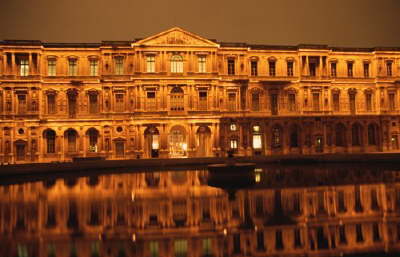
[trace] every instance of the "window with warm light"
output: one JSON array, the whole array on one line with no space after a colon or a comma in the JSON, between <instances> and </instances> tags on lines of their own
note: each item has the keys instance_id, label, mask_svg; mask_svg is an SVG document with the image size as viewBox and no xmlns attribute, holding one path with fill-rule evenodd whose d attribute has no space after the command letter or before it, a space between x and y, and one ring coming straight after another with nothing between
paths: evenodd
<instances>
[{"instance_id":1,"label":"window with warm light","mask_svg":"<svg viewBox=\"0 0 400 257\"><path fill-rule=\"evenodd\" d=\"M124 58L121 56L117 56L117 58L116 56L114 60L115 66L115 74L118 75L123 75L124 73Z\"/></svg>"},{"instance_id":2,"label":"window with warm light","mask_svg":"<svg viewBox=\"0 0 400 257\"><path fill-rule=\"evenodd\" d=\"M26 59L21 59L20 62L20 76L28 76L29 74L29 61Z\"/></svg>"},{"instance_id":3,"label":"window with warm light","mask_svg":"<svg viewBox=\"0 0 400 257\"><path fill-rule=\"evenodd\" d=\"M236 131L237 129L237 128L236 124L232 123L231 125L230 123L230 131Z\"/></svg>"},{"instance_id":4,"label":"window with warm light","mask_svg":"<svg viewBox=\"0 0 400 257\"><path fill-rule=\"evenodd\" d=\"M159 246L157 241L150 241L149 245L150 257L159 257Z\"/></svg>"},{"instance_id":5,"label":"window with warm light","mask_svg":"<svg viewBox=\"0 0 400 257\"><path fill-rule=\"evenodd\" d=\"M90 76L97 76L98 74L98 60L93 59L91 60L90 61Z\"/></svg>"},{"instance_id":6,"label":"window with warm light","mask_svg":"<svg viewBox=\"0 0 400 257\"><path fill-rule=\"evenodd\" d=\"M150 55L146 56L146 72L153 73L151 72L155 72L155 56L153 55Z\"/></svg>"},{"instance_id":7,"label":"window with warm light","mask_svg":"<svg viewBox=\"0 0 400 257\"><path fill-rule=\"evenodd\" d=\"M183 73L183 57L179 55L173 55L171 59L171 72L174 73Z\"/></svg>"},{"instance_id":8,"label":"window with warm light","mask_svg":"<svg viewBox=\"0 0 400 257\"><path fill-rule=\"evenodd\" d=\"M77 76L77 60L75 59L69 59L68 74L70 76Z\"/></svg>"},{"instance_id":9,"label":"window with warm light","mask_svg":"<svg viewBox=\"0 0 400 257\"><path fill-rule=\"evenodd\" d=\"M201 73L205 73L206 71L206 56L199 56L198 59L198 65L199 69L198 72Z\"/></svg>"},{"instance_id":10,"label":"window with warm light","mask_svg":"<svg viewBox=\"0 0 400 257\"><path fill-rule=\"evenodd\" d=\"M48 62L48 76L56 76L56 60L54 59L49 59Z\"/></svg>"},{"instance_id":11,"label":"window with warm light","mask_svg":"<svg viewBox=\"0 0 400 257\"><path fill-rule=\"evenodd\" d=\"M237 149L238 147L238 140L236 139L231 139L230 142L230 148L233 149Z\"/></svg>"}]
</instances>

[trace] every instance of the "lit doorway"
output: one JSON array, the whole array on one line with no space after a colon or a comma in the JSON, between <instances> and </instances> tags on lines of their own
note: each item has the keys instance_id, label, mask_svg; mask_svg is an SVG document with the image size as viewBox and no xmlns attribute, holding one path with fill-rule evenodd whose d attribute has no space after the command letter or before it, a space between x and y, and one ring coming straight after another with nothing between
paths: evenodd
<instances>
[{"instance_id":1,"label":"lit doorway","mask_svg":"<svg viewBox=\"0 0 400 257\"><path fill-rule=\"evenodd\" d=\"M156 158L159 157L160 139L160 137L158 129L154 127L149 127L145 130L144 134L145 138L145 152L147 156L148 157L152 158Z\"/></svg>"},{"instance_id":2,"label":"lit doorway","mask_svg":"<svg viewBox=\"0 0 400 257\"><path fill-rule=\"evenodd\" d=\"M173 158L180 158L187 157L187 150L186 133L183 127L181 126L174 126L171 130L169 136L169 156Z\"/></svg>"},{"instance_id":3,"label":"lit doorway","mask_svg":"<svg viewBox=\"0 0 400 257\"><path fill-rule=\"evenodd\" d=\"M210 156L210 152L211 146L210 142L211 136L211 132L208 126L200 126L197 131L198 147L197 152L197 156L199 157L203 157Z\"/></svg>"}]
</instances>

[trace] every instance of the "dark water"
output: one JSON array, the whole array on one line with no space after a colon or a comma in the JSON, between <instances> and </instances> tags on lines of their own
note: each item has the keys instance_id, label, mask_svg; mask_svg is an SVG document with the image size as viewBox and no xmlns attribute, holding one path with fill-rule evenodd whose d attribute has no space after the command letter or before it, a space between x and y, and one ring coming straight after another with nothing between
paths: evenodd
<instances>
[{"instance_id":1,"label":"dark water","mask_svg":"<svg viewBox=\"0 0 400 257\"><path fill-rule=\"evenodd\" d=\"M199 257L224 256L344 256L400 256L400 168L347 165L325 166L280 166L257 168L248 172L211 174L207 169L182 171L182 170L128 173L92 174L82 177L46 177L42 180L26 177L7 181L7 185L0 185L0 257L30 257L117 256L144 256L148 257L187 256Z\"/></svg>"}]
</instances>

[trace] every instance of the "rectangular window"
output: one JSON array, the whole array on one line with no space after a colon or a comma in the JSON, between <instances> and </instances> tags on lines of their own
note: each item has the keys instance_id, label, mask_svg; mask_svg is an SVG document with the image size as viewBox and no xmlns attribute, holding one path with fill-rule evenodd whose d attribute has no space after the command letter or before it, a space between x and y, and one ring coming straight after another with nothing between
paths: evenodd
<instances>
[{"instance_id":1,"label":"rectangular window","mask_svg":"<svg viewBox=\"0 0 400 257\"><path fill-rule=\"evenodd\" d=\"M174 249L175 257L186 257L187 255L187 240L175 240L174 243Z\"/></svg>"},{"instance_id":2,"label":"rectangular window","mask_svg":"<svg viewBox=\"0 0 400 257\"><path fill-rule=\"evenodd\" d=\"M287 63L287 76L288 76L290 77L294 75L293 68L293 63L294 62L290 61L288 62Z\"/></svg>"},{"instance_id":3,"label":"rectangular window","mask_svg":"<svg viewBox=\"0 0 400 257\"><path fill-rule=\"evenodd\" d=\"M153 55L148 55L150 56L146 56L146 72L151 72L149 73L155 72L155 56Z\"/></svg>"},{"instance_id":4,"label":"rectangular window","mask_svg":"<svg viewBox=\"0 0 400 257\"><path fill-rule=\"evenodd\" d=\"M320 111L320 94L318 93L314 93L312 94L313 96L313 111Z\"/></svg>"},{"instance_id":5,"label":"rectangular window","mask_svg":"<svg viewBox=\"0 0 400 257\"><path fill-rule=\"evenodd\" d=\"M251 61L251 76L256 76L258 75L257 62L258 61Z\"/></svg>"},{"instance_id":6,"label":"rectangular window","mask_svg":"<svg viewBox=\"0 0 400 257\"><path fill-rule=\"evenodd\" d=\"M337 64L336 62L332 62L331 65L331 77L337 77Z\"/></svg>"},{"instance_id":7,"label":"rectangular window","mask_svg":"<svg viewBox=\"0 0 400 257\"><path fill-rule=\"evenodd\" d=\"M56 104L55 100L56 96L54 94L51 94L47 95L47 108L48 114L54 114L56 111Z\"/></svg>"},{"instance_id":8,"label":"rectangular window","mask_svg":"<svg viewBox=\"0 0 400 257\"><path fill-rule=\"evenodd\" d=\"M372 111L372 94L368 93L364 96L366 96L366 111Z\"/></svg>"},{"instance_id":9,"label":"rectangular window","mask_svg":"<svg viewBox=\"0 0 400 257\"><path fill-rule=\"evenodd\" d=\"M27 109L26 100L26 95L24 94L20 94L17 96L18 100L18 114L23 114L25 113Z\"/></svg>"},{"instance_id":10,"label":"rectangular window","mask_svg":"<svg viewBox=\"0 0 400 257\"><path fill-rule=\"evenodd\" d=\"M345 212L346 212L345 200L345 196L344 191L339 191L338 194L338 212L342 213Z\"/></svg>"},{"instance_id":11,"label":"rectangular window","mask_svg":"<svg viewBox=\"0 0 400 257\"><path fill-rule=\"evenodd\" d=\"M293 112L296 110L296 100L295 95L294 93L290 93L289 95L288 93L288 111Z\"/></svg>"},{"instance_id":12,"label":"rectangular window","mask_svg":"<svg viewBox=\"0 0 400 257\"><path fill-rule=\"evenodd\" d=\"M207 110L207 91L200 91L199 94L199 107L198 105L199 110Z\"/></svg>"},{"instance_id":13,"label":"rectangular window","mask_svg":"<svg viewBox=\"0 0 400 257\"><path fill-rule=\"evenodd\" d=\"M90 76L97 76L98 74L98 60L90 60Z\"/></svg>"},{"instance_id":14,"label":"rectangular window","mask_svg":"<svg viewBox=\"0 0 400 257\"><path fill-rule=\"evenodd\" d=\"M124 73L124 69L123 64L124 66L124 61L123 57L119 56L114 59L115 63L115 74L118 75L123 75Z\"/></svg>"},{"instance_id":15,"label":"rectangular window","mask_svg":"<svg viewBox=\"0 0 400 257\"><path fill-rule=\"evenodd\" d=\"M231 111L235 111L236 109L236 93L228 93L228 110Z\"/></svg>"},{"instance_id":16,"label":"rectangular window","mask_svg":"<svg viewBox=\"0 0 400 257\"><path fill-rule=\"evenodd\" d=\"M393 111L394 109L395 111L395 93L389 93L389 110Z\"/></svg>"},{"instance_id":17,"label":"rectangular window","mask_svg":"<svg viewBox=\"0 0 400 257\"><path fill-rule=\"evenodd\" d=\"M363 64L364 70L364 77L367 78L369 77L369 63L365 63Z\"/></svg>"},{"instance_id":18,"label":"rectangular window","mask_svg":"<svg viewBox=\"0 0 400 257\"><path fill-rule=\"evenodd\" d=\"M350 93L352 94L349 94L350 106L350 111L353 115L356 111L356 95L354 93Z\"/></svg>"},{"instance_id":19,"label":"rectangular window","mask_svg":"<svg viewBox=\"0 0 400 257\"><path fill-rule=\"evenodd\" d=\"M206 71L206 56L199 56L198 59L198 69L199 67L198 72L201 73L205 73Z\"/></svg>"},{"instance_id":20,"label":"rectangular window","mask_svg":"<svg viewBox=\"0 0 400 257\"><path fill-rule=\"evenodd\" d=\"M156 241L150 241L149 245L150 257L159 257L159 249L158 242Z\"/></svg>"},{"instance_id":21,"label":"rectangular window","mask_svg":"<svg viewBox=\"0 0 400 257\"><path fill-rule=\"evenodd\" d=\"M29 61L25 59L21 59L20 62L20 76L28 76L29 74Z\"/></svg>"},{"instance_id":22,"label":"rectangular window","mask_svg":"<svg viewBox=\"0 0 400 257\"><path fill-rule=\"evenodd\" d=\"M212 252L211 238L206 238L205 240L204 238L202 242L203 246L203 255L205 256L209 256L213 253Z\"/></svg>"},{"instance_id":23,"label":"rectangular window","mask_svg":"<svg viewBox=\"0 0 400 257\"><path fill-rule=\"evenodd\" d=\"M269 61L269 75L271 76L275 76L276 74L276 62L274 61Z\"/></svg>"},{"instance_id":24,"label":"rectangular window","mask_svg":"<svg viewBox=\"0 0 400 257\"><path fill-rule=\"evenodd\" d=\"M347 65L347 73L348 77L353 77L353 62L348 62Z\"/></svg>"},{"instance_id":25,"label":"rectangular window","mask_svg":"<svg viewBox=\"0 0 400 257\"><path fill-rule=\"evenodd\" d=\"M333 93L332 97L333 105L333 111L340 111L340 94L338 93Z\"/></svg>"},{"instance_id":26,"label":"rectangular window","mask_svg":"<svg viewBox=\"0 0 400 257\"><path fill-rule=\"evenodd\" d=\"M278 113L278 94L271 94L271 111L272 115L277 115Z\"/></svg>"},{"instance_id":27,"label":"rectangular window","mask_svg":"<svg viewBox=\"0 0 400 257\"><path fill-rule=\"evenodd\" d=\"M309 70L310 76L314 77L315 75L316 77L316 68L317 64L315 62L311 62L310 64L309 62Z\"/></svg>"},{"instance_id":28,"label":"rectangular window","mask_svg":"<svg viewBox=\"0 0 400 257\"><path fill-rule=\"evenodd\" d=\"M48 60L48 76L56 76L56 60L52 59Z\"/></svg>"},{"instance_id":29,"label":"rectangular window","mask_svg":"<svg viewBox=\"0 0 400 257\"><path fill-rule=\"evenodd\" d=\"M264 232L262 231L257 231L257 251L265 251L265 245Z\"/></svg>"},{"instance_id":30,"label":"rectangular window","mask_svg":"<svg viewBox=\"0 0 400 257\"><path fill-rule=\"evenodd\" d=\"M388 76L392 76L392 63L393 62L389 61L387 63L386 61L387 75Z\"/></svg>"},{"instance_id":31,"label":"rectangular window","mask_svg":"<svg viewBox=\"0 0 400 257\"><path fill-rule=\"evenodd\" d=\"M231 139L230 142L230 148L233 149L237 149L238 147L238 143L237 139Z\"/></svg>"},{"instance_id":32,"label":"rectangular window","mask_svg":"<svg viewBox=\"0 0 400 257\"><path fill-rule=\"evenodd\" d=\"M149 110L150 111L155 110L157 109L156 92L152 91L148 92L147 93L147 97L145 103L145 110Z\"/></svg>"},{"instance_id":33,"label":"rectangular window","mask_svg":"<svg viewBox=\"0 0 400 257\"><path fill-rule=\"evenodd\" d=\"M262 147L262 139L260 134L256 134L254 135L253 136L253 149L261 149Z\"/></svg>"},{"instance_id":34,"label":"rectangular window","mask_svg":"<svg viewBox=\"0 0 400 257\"><path fill-rule=\"evenodd\" d=\"M89 97L89 112L92 114L98 113L98 95L96 94L90 94Z\"/></svg>"},{"instance_id":35,"label":"rectangular window","mask_svg":"<svg viewBox=\"0 0 400 257\"><path fill-rule=\"evenodd\" d=\"M235 60L233 59L228 59L227 63L228 67L228 75L235 75Z\"/></svg>"},{"instance_id":36,"label":"rectangular window","mask_svg":"<svg viewBox=\"0 0 400 257\"><path fill-rule=\"evenodd\" d=\"M69 64L68 75L71 76L77 76L77 60L75 59L71 59L69 60Z\"/></svg>"},{"instance_id":37,"label":"rectangular window","mask_svg":"<svg viewBox=\"0 0 400 257\"><path fill-rule=\"evenodd\" d=\"M116 141L115 144L116 152L116 156L119 157L124 157L125 150L124 147L124 142L122 141Z\"/></svg>"},{"instance_id":38,"label":"rectangular window","mask_svg":"<svg viewBox=\"0 0 400 257\"><path fill-rule=\"evenodd\" d=\"M124 107L124 94L116 94L115 97L115 111L118 112L123 112L125 108Z\"/></svg>"}]
</instances>

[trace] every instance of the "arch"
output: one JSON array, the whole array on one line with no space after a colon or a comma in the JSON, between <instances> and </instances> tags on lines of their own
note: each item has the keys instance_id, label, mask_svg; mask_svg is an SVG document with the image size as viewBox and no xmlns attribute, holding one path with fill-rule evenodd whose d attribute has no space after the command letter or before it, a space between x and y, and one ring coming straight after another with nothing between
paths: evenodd
<instances>
[{"instance_id":1,"label":"arch","mask_svg":"<svg viewBox=\"0 0 400 257\"><path fill-rule=\"evenodd\" d=\"M176 126L171 127L169 135L169 153L171 157L186 157L187 155L187 148L186 135L187 135L186 131L183 126L178 125L174 125Z\"/></svg>"},{"instance_id":2,"label":"arch","mask_svg":"<svg viewBox=\"0 0 400 257\"><path fill-rule=\"evenodd\" d=\"M97 152L98 150L98 144L99 132L96 128L92 127L86 131L86 135L88 140L88 151L91 152Z\"/></svg>"},{"instance_id":3,"label":"arch","mask_svg":"<svg viewBox=\"0 0 400 257\"><path fill-rule=\"evenodd\" d=\"M75 129L69 128L64 133L64 138L66 141L66 152L70 153L74 153L77 152L77 142L78 134Z\"/></svg>"},{"instance_id":4,"label":"arch","mask_svg":"<svg viewBox=\"0 0 400 257\"><path fill-rule=\"evenodd\" d=\"M211 131L209 127L205 125L202 125L201 127L200 125L196 132L197 144L198 148L197 149L197 156L200 157L210 156L211 142Z\"/></svg>"},{"instance_id":5,"label":"arch","mask_svg":"<svg viewBox=\"0 0 400 257\"><path fill-rule=\"evenodd\" d=\"M368 126L367 130L368 136L368 145L378 145L378 136L379 126L375 123L370 123Z\"/></svg>"},{"instance_id":6,"label":"arch","mask_svg":"<svg viewBox=\"0 0 400 257\"><path fill-rule=\"evenodd\" d=\"M357 122L352 125L352 146L361 146L362 142L362 126Z\"/></svg>"},{"instance_id":7,"label":"arch","mask_svg":"<svg viewBox=\"0 0 400 257\"><path fill-rule=\"evenodd\" d=\"M43 131L43 137L46 142L45 147L46 145L46 151L44 151L48 154L52 154L56 153L56 132L52 129L48 128Z\"/></svg>"},{"instance_id":8,"label":"arch","mask_svg":"<svg viewBox=\"0 0 400 257\"><path fill-rule=\"evenodd\" d=\"M343 147L345 146L346 138L346 127L342 124L344 123L337 123L335 127L335 145L338 146Z\"/></svg>"},{"instance_id":9,"label":"arch","mask_svg":"<svg viewBox=\"0 0 400 257\"><path fill-rule=\"evenodd\" d=\"M155 126L151 125L146 128L144 132L145 142L144 150L147 157L155 158L158 157L159 153L160 143L160 135L159 131Z\"/></svg>"}]
</instances>

